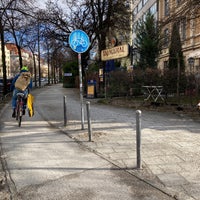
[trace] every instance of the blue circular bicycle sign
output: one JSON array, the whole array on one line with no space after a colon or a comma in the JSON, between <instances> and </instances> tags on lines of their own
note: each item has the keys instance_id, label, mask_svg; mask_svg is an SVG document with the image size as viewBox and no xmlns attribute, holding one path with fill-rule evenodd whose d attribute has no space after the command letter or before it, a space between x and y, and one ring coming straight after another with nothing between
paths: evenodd
<instances>
[{"instance_id":1,"label":"blue circular bicycle sign","mask_svg":"<svg viewBox=\"0 0 200 200\"><path fill-rule=\"evenodd\" d=\"M76 30L72 32L69 37L69 44L73 51L77 52L78 53L82 53L86 52L89 47L90 43L88 35L83 31L81 30Z\"/></svg>"}]
</instances>

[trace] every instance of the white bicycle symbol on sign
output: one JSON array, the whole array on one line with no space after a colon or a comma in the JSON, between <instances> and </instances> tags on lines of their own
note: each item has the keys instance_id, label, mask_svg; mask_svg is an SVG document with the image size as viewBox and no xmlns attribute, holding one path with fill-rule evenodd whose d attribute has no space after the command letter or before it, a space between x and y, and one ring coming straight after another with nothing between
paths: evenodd
<instances>
[{"instance_id":1,"label":"white bicycle symbol on sign","mask_svg":"<svg viewBox=\"0 0 200 200\"><path fill-rule=\"evenodd\" d=\"M83 47L81 48L86 48L87 46L87 42L82 38L77 39L72 41L72 47L75 49L80 48Z\"/></svg>"}]
</instances>

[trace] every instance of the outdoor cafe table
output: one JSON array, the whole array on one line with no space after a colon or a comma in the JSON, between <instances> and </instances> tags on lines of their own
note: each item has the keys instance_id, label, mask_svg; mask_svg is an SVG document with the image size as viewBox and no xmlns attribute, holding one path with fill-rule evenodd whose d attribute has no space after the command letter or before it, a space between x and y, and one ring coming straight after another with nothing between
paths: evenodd
<instances>
[{"instance_id":1,"label":"outdoor cafe table","mask_svg":"<svg viewBox=\"0 0 200 200\"><path fill-rule=\"evenodd\" d=\"M162 96L163 86L142 86L145 90L145 95L147 92L147 97L143 100L146 101L150 99L151 99L155 102L157 102L157 101L159 98L163 101L165 101L163 97Z\"/></svg>"}]
</instances>

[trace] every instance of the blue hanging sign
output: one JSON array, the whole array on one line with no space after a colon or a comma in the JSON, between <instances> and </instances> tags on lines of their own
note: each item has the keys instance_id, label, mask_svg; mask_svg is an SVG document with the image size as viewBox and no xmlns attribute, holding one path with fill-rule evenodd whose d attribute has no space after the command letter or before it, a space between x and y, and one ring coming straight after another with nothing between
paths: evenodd
<instances>
[{"instance_id":1,"label":"blue hanging sign","mask_svg":"<svg viewBox=\"0 0 200 200\"><path fill-rule=\"evenodd\" d=\"M84 31L80 30L76 30L72 32L69 37L69 44L73 51L77 52L78 53L82 53L86 52L90 45L89 37L88 36Z\"/></svg>"}]
</instances>

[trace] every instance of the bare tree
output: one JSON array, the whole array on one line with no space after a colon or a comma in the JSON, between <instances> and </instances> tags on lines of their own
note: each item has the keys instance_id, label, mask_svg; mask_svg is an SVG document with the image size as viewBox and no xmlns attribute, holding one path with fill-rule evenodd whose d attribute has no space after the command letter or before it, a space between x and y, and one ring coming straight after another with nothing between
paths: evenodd
<instances>
[{"instance_id":1,"label":"bare tree","mask_svg":"<svg viewBox=\"0 0 200 200\"><path fill-rule=\"evenodd\" d=\"M35 87L37 87L37 67L36 63L37 51L38 51L37 46L37 38L38 38L37 36L38 32L36 28L36 27L35 23L36 24L34 19L33 18L30 22L29 26L27 30L25 39L24 44L23 44L25 48L27 48L31 51L33 59L33 67L34 75L35 75L34 77Z\"/></svg>"},{"instance_id":2,"label":"bare tree","mask_svg":"<svg viewBox=\"0 0 200 200\"><path fill-rule=\"evenodd\" d=\"M63 41L63 45L68 45L68 39L69 35L72 31L76 29L80 29L86 32L90 39L91 44L88 50L82 57L89 58L89 51L93 48L95 44L99 44L98 45L99 52L106 47L106 37L108 37L110 32L116 31L117 33L121 32L125 37L126 33L130 33L131 28L130 23L130 18L131 14L128 6L127 1L121 0L115 1L111 0L95 1L96 0L71 1L67 0L65 4L65 10L61 8L57 3L50 1L47 2L46 9L42 16L44 22L51 24L51 28L50 35L54 36L54 38L58 40Z\"/></svg>"},{"instance_id":3,"label":"bare tree","mask_svg":"<svg viewBox=\"0 0 200 200\"><path fill-rule=\"evenodd\" d=\"M25 1L19 0L13 4L12 8L6 11L5 14L7 21L8 25L8 29L6 31L12 35L10 36L14 39L15 43L16 46L18 50L19 60L20 67L22 67L23 63L22 59L21 50L26 34L29 23L28 18L30 18L31 17L30 12L30 6L29 1Z\"/></svg>"},{"instance_id":4,"label":"bare tree","mask_svg":"<svg viewBox=\"0 0 200 200\"><path fill-rule=\"evenodd\" d=\"M71 23L78 28L85 30L88 34L91 40L91 48L93 48L93 44L98 43L98 48L99 52L106 48L106 38L110 36L111 31L115 36L121 32L124 36L126 33L130 33L131 28L130 23L130 19L131 15L130 10L128 6L127 1L121 0L116 1L110 0L109 1L105 0L101 1L89 0L84 0L82 4L81 3L77 9L77 6L72 16Z\"/></svg>"},{"instance_id":5,"label":"bare tree","mask_svg":"<svg viewBox=\"0 0 200 200\"><path fill-rule=\"evenodd\" d=\"M7 82L6 64L5 51L5 32L9 30L8 25L9 25L8 20L9 20L8 15L9 12L12 12L18 9L16 6L19 3L23 3L26 1L22 0L17 0L19 1L11 0L1 0L0 3L0 26L1 44L2 58L3 76L3 85L4 83L3 93L6 94L7 92L7 86L6 88Z\"/></svg>"},{"instance_id":6,"label":"bare tree","mask_svg":"<svg viewBox=\"0 0 200 200\"><path fill-rule=\"evenodd\" d=\"M13 0L8 2L8 0L0 0L0 1L7 3L5 7L4 17L6 20L6 30L3 23L0 24L2 33L2 29L7 32L7 36L11 38L15 43L18 49L20 66L23 66L21 55L21 48L29 46L29 47L33 53L38 48L38 56L40 56L40 47L45 39L45 38L50 41L55 40L54 44L58 44L62 46L61 48L66 47L69 51L68 37L71 32L76 29L82 29L89 35L91 43L90 47L83 57L89 59L89 52L96 43L99 47L99 52L106 47L106 39L110 30L116 30L124 34L130 30L129 18L130 14L126 1L122 0L115 1L111 0L96 1L92 0L74 1L67 0L65 4L66 9L61 8L55 1L49 0L46 5L46 10L40 9L33 13L34 8L31 10L30 0ZM32 40L28 39L28 35L31 31L35 34L36 27L32 26L29 19L34 19L35 23L39 23L37 37L33 37ZM49 56L56 48L50 49L55 45L49 45L48 54ZM35 44L36 40L38 44ZM2 10L0 14L2 14Z\"/></svg>"}]
</instances>

